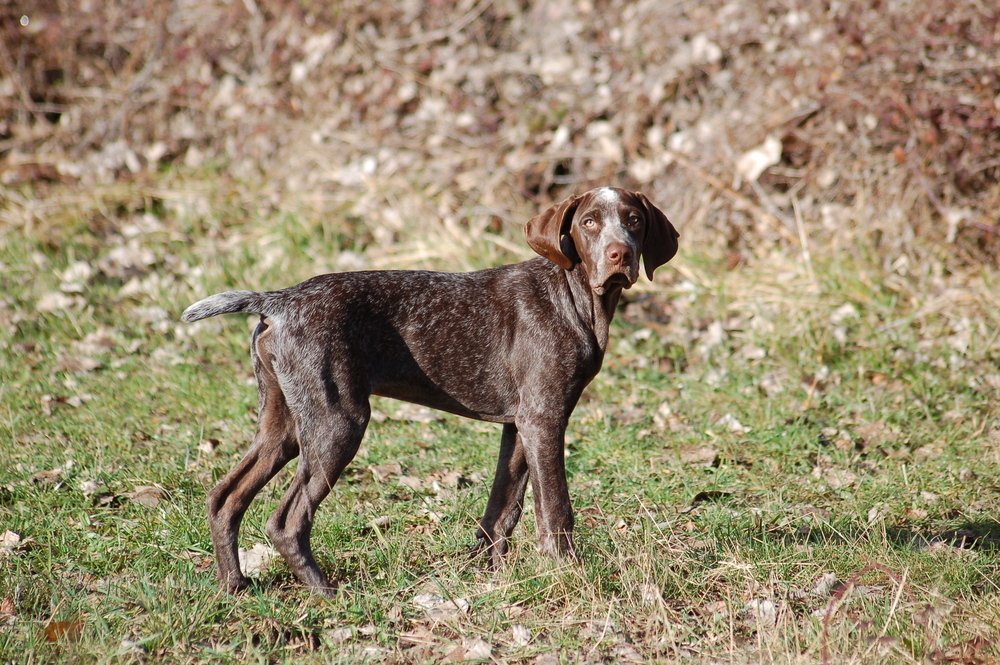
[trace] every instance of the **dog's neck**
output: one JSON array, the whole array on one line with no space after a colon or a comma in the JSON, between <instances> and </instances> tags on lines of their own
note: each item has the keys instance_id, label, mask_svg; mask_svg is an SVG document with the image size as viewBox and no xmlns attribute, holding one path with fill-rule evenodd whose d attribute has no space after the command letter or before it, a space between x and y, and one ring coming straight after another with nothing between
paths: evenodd
<instances>
[{"instance_id":1,"label":"dog's neck","mask_svg":"<svg viewBox=\"0 0 1000 665\"><path fill-rule=\"evenodd\" d=\"M609 338L609 328L622 292L622 287L616 286L608 289L602 296L592 292L593 304L595 315L595 323L594 330L600 347L602 351L606 350Z\"/></svg>"},{"instance_id":2,"label":"dog's neck","mask_svg":"<svg viewBox=\"0 0 1000 665\"><path fill-rule=\"evenodd\" d=\"M567 279L574 304L580 318L593 332L602 355L606 350L609 339L609 328L622 292L622 286L613 286L609 288L602 294L597 294L591 286L581 270L577 269L563 271Z\"/></svg>"}]
</instances>

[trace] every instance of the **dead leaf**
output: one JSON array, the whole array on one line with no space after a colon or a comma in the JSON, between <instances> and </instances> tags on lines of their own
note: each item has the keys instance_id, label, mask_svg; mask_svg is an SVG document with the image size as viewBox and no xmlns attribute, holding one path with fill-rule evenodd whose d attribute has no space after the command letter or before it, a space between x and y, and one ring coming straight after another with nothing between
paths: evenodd
<instances>
[{"instance_id":1,"label":"dead leaf","mask_svg":"<svg viewBox=\"0 0 1000 665\"><path fill-rule=\"evenodd\" d=\"M780 160L782 151L782 140L770 134L762 144L753 149L746 152L736 161L735 168L738 174L748 181L756 182L766 169L777 164Z\"/></svg>"},{"instance_id":2,"label":"dead leaf","mask_svg":"<svg viewBox=\"0 0 1000 665\"><path fill-rule=\"evenodd\" d=\"M444 516L444 514L440 512L431 510L426 508L421 508L416 513L418 516L425 517L433 523L437 524L440 523Z\"/></svg>"},{"instance_id":3,"label":"dead leaf","mask_svg":"<svg viewBox=\"0 0 1000 665\"><path fill-rule=\"evenodd\" d=\"M653 413L653 424L658 430L667 431L674 433L680 432L689 427L685 426L680 415L675 412L670 403L665 401L661 403Z\"/></svg>"},{"instance_id":4,"label":"dead leaf","mask_svg":"<svg viewBox=\"0 0 1000 665\"><path fill-rule=\"evenodd\" d=\"M75 261L68 266L65 270L57 273L62 283L84 283L90 280L94 273L94 269L89 263L82 261Z\"/></svg>"},{"instance_id":5,"label":"dead leaf","mask_svg":"<svg viewBox=\"0 0 1000 665\"><path fill-rule=\"evenodd\" d=\"M779 608L777 604L768 599L751 599L744 607L742 611L745 623L752 629L760 628L769 629L776 627L779 613Z\"/></svg>"},{"instance_id":6,"label":"dead leaf","mask_svg":"<svg viewBox=\"0 0 1000 665\"><path fill-rule=\"evenodd\" d=\"M412 604L422 609L429 609L436 606L444 601L440 596L428 593L421 593L423 594L418 594L411 599Z\"/></svg>"},{"instance_id":7,"label":"dead leaf","mask_svg":"<svg viewBox=\"0 0 1000 665\"><path fill-rule=\"evenodd\" d=\"M613 657L613 662L622 663L644 663L649 660L633 645L625 643L620 643L611 648L611 653Z\"/></svg>"},{"instance_id":8,"label":"dead leaf","mask_svg":"<svg viewBox=\"0 0 1000 665\"><path fill-rule=\"evenodd\" d=\"M70 406L77 407L83 406L86 403L96 399L96 395L90 394L81 394L72 396L66 399L66 404Z\"/></svg>"},{"instance_id":9,"label":"dead leaf","mask_svg":"<svg viewBox=\"0 0 1000 665\"><path fill-rule=\"evenodd\" d=\"M651 583L642 583L640 586L640 593L642 604L657 604L661 602L663 597L661 589L658 585Z\"/></svg>"},{"instance_id":10,"label":"dead leaf","mask_svg":"<svg viewBox=\"0 0 1000 665\"><path fill-rule=\"evenodd\" d=\"M0 555L11 555L15 550L21 541L21 537L18 533L8 530L0 537Z\"/></svg>"},{"instance_id":11,"label":"dead leaf","mask_svg":"<svg viewBox=\"0 0 1000 665\"><path fill-rule=\"evenodd\" d=\"M421 491L423 488L423 481L418 477L402 475L398 479L398 483L415 491Z\"/></svg>"},{"instance_id":12,"label":"dead leaf","mask_svg":"<svg viewBox=\"0 0 1000 665\"><path fill-rule=\"evenodd\" d=\"M434 620L444 620L456 618L469 613L470 605L465 598L457 598L446 600L435 594L423 593L415 596L411 601L415 606L425 610L425 617Z\"/></svg>"},{"instance_id":13,"label":"dead leaf","mask_svg":"<svg viewBox=\"0 0 1000 665\"><path fill-rule=\"evenodd\" d=\"M517 646L524 647L531 643L531 631L521 624L516 624L512 626L512 642Z\"/></svg>"},{"instance_id":14,"label":"dead leaf","mask_svg":"<svg viewBox=\"0 0 1000 665\"><path fill-rule=\"evenodd\" d=\"M781 393L785 391L785 378L782 372L765 372L761 377L757 384L760 390L770 397Z\"/></svg>"},{"instance_id":15,"label":"dead leaf","mask_svg":"<svg viewBox=\"0 0 1000 665\"><path fill-rule=\"evenodd\" d=\"M343 627L324 631L324 634L329 640L338 644L343 644L353 638L353 630L349 627ZM403 636L401 635L399 640L403 641Z\"/></svg>"},{"instance_id":16,"label":"dead leaf","mask_svg":"<svg viewBox=\"0 0 1000 665\"><path fill-rule=\"evenodd\" d=\"M436 635L424 626L417 626L413 629L402 633L398 636L398 640L401 646L432 646L442 641L442 638Z\"/></svg>"},{"instance_id":17,"label":"dead leaf","mask_svg":"<svg viewBox=\"0 0 1000 665\"><path fill-rule=\"evenodd\" d=\"M381 529L387 527L391 522L390 516L379 516L369 521L367 525L368 527L373 529L377 528Z\"/></svg>"},{"instance_id":18,"label":"dead leaf","mask_svg":"<svg viewBox=\"0 0 1000 665\"><path fill-rule=\"evenodd\" d=\"M720 418L715 424L715 426L738 435L742 435L751 431L751 428L743 425L736 417L731 414L727 413Z\"/></svg>"},{"instance_id":19,"label":"dead leaf","mask_svg":"<svg viewBox=\"0 0 1000 665\"><path fill-rule=\"evenodd\" d=\"M80 489L86 498L100 491L103 486L101 483L91 480L85 480L80 483Z\"/></svg>"},{"instance_id":20,"label":"dead leaf","mask_svg":"<svg viewBox=\"0 0 1000 665\"><path fill-rule=\"evenodd\" d=\"M209 438L197 445L196 449L201 453L209 456L214 455L216 449L222 442L216 438Z\"/></svg>"},{"instance_id":21,"label":"dead leaf","mask_svg":"<svg viewBox=\"0 0 1000 665\"><path fill-rule=\"evenodd\" d=\"M109 336L110 330L106 328L102 328L87 335L81 340L73 343L73 347L76 352L82 355L88 356L110 352L117 346L117 342Z\"/></svg>"},{"instance_id":22,"label":"dead leaf","mask_svg":"<svg viewBox=\"0 0 1000 665\"><path fill-rule=\"evenodd\" d=\"M996 643L992 638L977 636L967 641L953 645L945 649L937 649L927 655L927 661L934 663L953 663L957 665L988 665L995 662L994 658L990 655Z\"/></svg>"},{"instance_id":23,"label":"dead leaf","mask_svg":"<svg viewBox=\"0 0 1000 665\"><path fill-rule=\"evenodd\" d=\"M386 615L386 619L390 622L394 623L403 621L404 619L403 611L402 606L398 603L394 603L389 610Z\"/></svg>"},{"instance_id":24,"label":"dead leaf","mask_svg":"<svg viewBox=\"0 0 1000 665\"><path fill-rule=\"evenodd\" d=\"M162 487L141 485L135 487L133 491L121 494L136 503L148 508L154 508L158 506L160 502L165 500L169 497L167 493Z\"/></svg>"},{"instance_id":25,"label":"dead leaf","mask_svg":"<svg viewBox=\"0 0 1000 665\"><path fill-rule=\"evenodd\" d=\"M480 638L464 639L462 645L451 651L445 659L445 662L486 661L490 659L492 655L492 646Z\"/></svg>"},{"instance_id":26,"label":"dead leaf","mask_svg":"<svg viewBox=\"0 0 1000 665\"><path fill-rule=\"evenodd\" d=\"M61 481L61 477L63 470L60 466L50 470L37 472L30 477L31 482L44 486L57 486Z\"/></svg>"},{"instance_id":27,"label":"dead leaf","mask_svg":"<svg viewBox=\"0 0 1000 665\"><path fill-rule=\"evenodd\" d=\"M392 476L398 476L402 474L402 466L398 463L388 463L390 464L370 465L369 469L372 473L376 481L383 482Z\"/></svg>"},{"instance_id":28,"label":"dead leaf","mask_svg":"<svg viewBox=\"0 0 1000 665\"><path fill-rule=\"evenodd\" d=\"M103 364L99 361L91 357L83 355L75 356L62 356L56 365L56 370L73 373L83 373L93 371L102 368Z\"/></svg>"},{"instance_id":29,"label":"dead leaf","mask_svg":"<svg viewBox=\"0 0 1000 665\"><path fill-rule=\"evenodd\" d=\"M596 619L587 622L581 631L581 637L595 639L599 641L614 636L618 629L616 622L610 619Z\"/></svg>"},{"instance_id":30,"label":"dead leaf","mask_svg":"<svg viewBox=\"0 0 1000 665\"><path fill-rule=\"evenodd\" d=\"M850 319L859 319L859 313L856 307L852 303L848 302L842 305L833 311L830 316L830 322L835 325L839 325Z\"/></svg>"},{"instance_id":31,"label":"dead leaf","mask_svg":"<svg viewBox=\"0 0 1000 665\"><path fill-rule=\"evenodd\" d=\"M922 462L942 455L944 451L943 445L939 444L929 444L922 446L913 451L913 457L915 461Z\"/></svg>"},{"instance_id":32,"label":"dead leaf","mask_svg":"<svg viewBox=\"0 0 1000 665\"><path fill-rule=\"evenodd\" d=\"M65 639L72 642L79 638L82 632L84 623L78 617L77 619L62 621L51 621L44 626L43 631L46 641L51 642L56 642Z\"/></svg>"},{"instance_id":33,"label":"dead leaf","mask_svg":"<svg viewBox=\"0 0 1000 665\"><path fill-rule=\"evenodd\" d=\"M431 487L435 492L440 493L446 488L450 489L454 488L470 486L472 483L462 472L455 470L449 471L437 471L429 473L427 478L430 482Z\"/></svg>"},{"instance_id":34,"label":"dead leaf","mask_svg":"<svg viewBox=\"0 0 1000 665\"><path fill-rule=\"evenodd\" d=\"M36 304L36 309L43 312L54 312L68 309L75 306L83 306L84 300L78 296L70 297L59 291L55 291L44 295L40 298Z\"/></svg>"},{"instance_id":35,"label":"dead leaf","mask_svg":"<svg viewBox=\"0 0 1000 665\"><path fill-rule=\"evenodd\" d=\"M836 468L826 468L818 466L812 470L812 476L823 481L832 489L836 490L851 485L857 481L858 476L849 470Z\"/></svg>"},{"instance_id":36,"label":"dead leaf","mask_svg":"<svg viewBox=\"0 0 1000 665\"><path fill-rule=\"evenodd\" d=\"M263 571L267 570L273 560L278 554L276 550L272 547L263 543L257 543L249 551L241 548L238 551L240 566L244 573L247 577L256 578L260 576Z\"/></svg>"},{"instance_id":37,"label":"dead leaf","mask_svg":"<svg viewBox=\"0 0 1000 665\"><path fill-rule=\"evenodd\" d=\"M885 443L894 443L899 437L898 433L891 430L884 420L879 420L873 423L868 423L857 425L852 428L855 434L865 441L869 445L873 446Z\"/></svg>"},{"instance_id":38,"label":"dead leaf","mask_svg":"<svg viewBox=\"0 0 1000 665\"><path fill-rule=\"evenodd\" d=\"M560 665L561 659L558 651L550 651L539 654L531 661L534 665Z\"/></svg>"},{"instance_id":39,"label":"dead leaf","mask_svg":"<svg viewBox=\"0 0 1000 665\"><path fill-rule=\"evenodd\" d=\"M838 585L838 580L837 575L833 572L826 572L819 577L814 585L810 590L809 593L815 596L823 596L830 595Z\"/></svg>"},{"instance_id":40,"label":"dead leaf","mask_svg":"<svg viewBox=\"0 0 1000 665\"><path fill-rule=\"evenodd\" d=\"M719 600L707 603L700 608L699 612L704 616L714 618L726 618L729 614L728 606L725 600Z\"/></svg>"},{"instance_id":41,"label":"dead leaf","mask_svg":"<svg viewBox=\"0 0 1000 665\"><path fill-rule=\"evenodd\" d=\"M0 625L11 625L16 622L17 617L15 603L9 598L3 598L0 602Z\"/></svg>"},{"instance_id":42,"label":"dead leaf","mask_svg":"<svg viewBox=\"0 0 1000 665\"><path fill-rule=\"evenodd\" d=\"M707 446L703 446L698 448L681 452L680 457L682 463L689 464L711 464L717 457L719 452L717 448Z\"/></svg>"},{"instance_id":43,"label":"dead leaf","mask_svg":"<svg viewBox=\"0 0 1000 665\"><path fill-rule=\"evenodd\" d=\"M142 655L147 653L147 649L140 643L128 637L123 637L120 642L119 649L119 653L124 654Z\"/></svg>"}]
</instances>

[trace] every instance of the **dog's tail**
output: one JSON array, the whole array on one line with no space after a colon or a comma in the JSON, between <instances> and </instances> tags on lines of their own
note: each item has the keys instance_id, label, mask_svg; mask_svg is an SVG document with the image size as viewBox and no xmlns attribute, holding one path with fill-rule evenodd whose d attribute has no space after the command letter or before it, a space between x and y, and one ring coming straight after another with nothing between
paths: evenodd
<instances>
[{"instance_id":1,"label":"dog's tail","mask_svg":"<svg viewBox=\"0 0 1000 665\"><path fill-rule=\"evenodd\" d=\"M210 296L191 305L183 313L181 319L185 322L192 322L223 314L242 312L261 314L270 314L268 306L268 294L259 292L247 291L230 291Z\"/></svg>"}]
</instances>

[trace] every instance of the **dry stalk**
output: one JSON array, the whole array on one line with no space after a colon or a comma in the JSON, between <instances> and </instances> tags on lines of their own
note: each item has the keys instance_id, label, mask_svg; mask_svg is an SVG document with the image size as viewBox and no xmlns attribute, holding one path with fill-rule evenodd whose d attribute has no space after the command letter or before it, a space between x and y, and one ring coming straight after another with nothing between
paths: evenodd
<instances>
[{"instance_id":1,"label":"dry stalk","mask_svg":"<svg viewBox=\"0 0 1000 665\"><path fill-rule=\"evenodd\" d=\"M672 159L689 171L697 178L709 185L726 196L736 204L748 210L757 218L778 232L787 240L798 245L799 241L777 217L721 181L720 179L705 171L683 155L671 153Z\"/></svg>"}]
</instances>

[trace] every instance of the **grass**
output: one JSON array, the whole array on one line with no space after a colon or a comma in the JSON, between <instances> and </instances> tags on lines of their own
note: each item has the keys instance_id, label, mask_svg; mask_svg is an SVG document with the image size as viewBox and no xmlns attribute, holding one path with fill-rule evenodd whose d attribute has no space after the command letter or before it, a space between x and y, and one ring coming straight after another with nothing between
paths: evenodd
<instances>
[{"instance_id":1,"label":"grass","mask_svg":"<svg viewBox=\"0 0 1000 665\"><path fill-rule=\"evenodd\" d=\"M902 278L863 258L844 264L814 249L811 273L781 254L726 272L720 261L686 246L658 285L634 289L616 320L605 368L585 394L570 426L567 461L584 563L575 567L543 559L534 551L531 501L504 570L491 572L465 554L490 484L500 428L447 416L425 423L389 400L373 404L389 418L371 425L358 458L321 508L313 543L326 570L343 583L336 600L319 600L306 593L280 559L265 567L251 591L235 597L218 592L203 507L206 492L238 459L253 434L256 396L247 355L248 322L239 316L182 326L177 315L193 299L227 288L279 288L357 255L375 265L482 267L523 257L515 227L491 237L480 224L467 245L448 241L452 230L420 227L387 254L360 222L322 224L248 204L242 193L204 191L208 206L156 201L133 191L106 191L99 205L72 205L44 223L0 230L0 533L9 532L0 551L0 662L425 662L449 658L504 662L583 662L990 663L997 660L1000 430L997 322L989 308L920 296L919 277ZM263 528L295 465L269 484L247 514L240 543L247 549L267 541ZM995 275L987 271L961 286L975 303L988 302Z\"/></svg>"}]
</instances>

